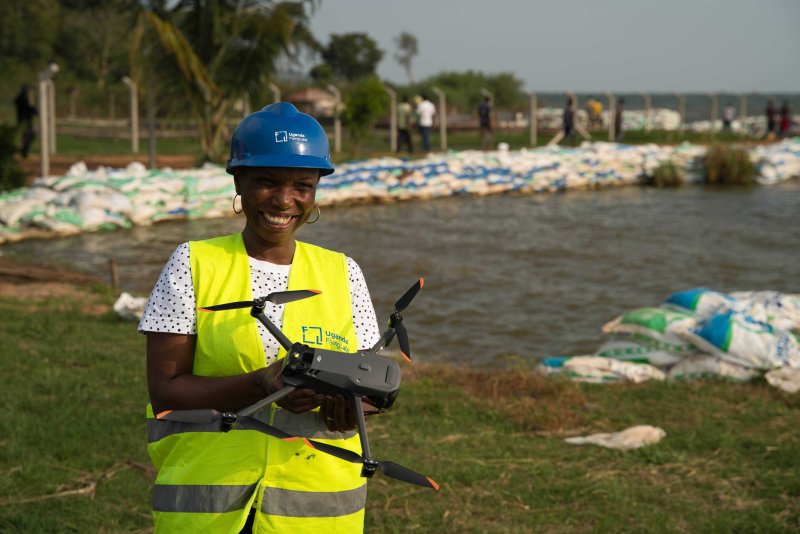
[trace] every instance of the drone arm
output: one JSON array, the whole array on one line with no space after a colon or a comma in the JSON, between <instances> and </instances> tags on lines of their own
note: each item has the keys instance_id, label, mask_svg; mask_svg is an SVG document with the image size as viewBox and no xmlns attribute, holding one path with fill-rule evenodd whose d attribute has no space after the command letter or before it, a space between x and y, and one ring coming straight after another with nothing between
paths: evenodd
<instances>
[{"instance_id":1,"label":"drone arm","mask_svg":"<svg viewBox=\"0 0 800 534\"><path fill-rule=\"evenodd\" d=\"M262 309L255 308L251 311L251 315L261 322L280 344L285 350L289 351L292 347L292 343L279 328L267 318Z\"/></svg>"},{"instance_id":2,"label":"drone arm","mask_svg":"<svg viewBox=\"0 0 800 534\"><path fill-rule=\"evenodd\" d=\"M368 352L376 353L391 342L394 337L395 333L395 329L391 327L386 330L378 341Z\"/></svg>"},{"instance_id":3,"label":"drone arm","mask_svg":"<svg viewBox=\"0 0 800 534\"><path fill-rule=\"evenodd\" d=\"M236 416L249 416L266 406L274 402L277 402L292 392L297 388L294 386L285 386L280 390L257 402L238 411Z\"/></svg>"}]
</instances>

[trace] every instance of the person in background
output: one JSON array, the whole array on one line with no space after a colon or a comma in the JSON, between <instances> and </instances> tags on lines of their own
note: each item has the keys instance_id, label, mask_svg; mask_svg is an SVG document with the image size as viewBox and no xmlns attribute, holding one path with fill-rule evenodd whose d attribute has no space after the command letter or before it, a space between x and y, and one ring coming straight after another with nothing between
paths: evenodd
<instances>
[{"instance_id":1,"label":"person in background","mask_svg":"<svg viewBox=\"0 0 800 534\"><path fill-rule=\"evenodd\" d=\"M436 110L435 105L428 99L427 95L422 95L421 100L416 108L417 124L421 135L423 152L428 153L431 151L430 139Z\"/></svg>"},{"instance_id":2,"label":"person in background","mask_svg":"<svg viewBox=\"0 0 800 534\"><path fill-rule=\"evenodd\" d=\"M481 144L481 148L484 150L489 150L493 147L494 141L494 132L492 116L492 106L490 96L484 96L484 99L478 108L479 128Z\"/></svg>"},{"instance_id":3,"label":"person in background","mask_svg":"<svg viewBox=\"0 0 800 534\"><path fill-rule=\"evenodd\" d=\"M398 108L397 125L397 152L400 153L405 145L409 154L413 154L413 146L410 127L413 119L412 116L413 110L408 98L409 97L404 95Z\"/></svg>"},{"instance_id":4,"label":"person in background","mask_svg":"<svg viewBox=\"0 0 800 534\"><path fill-rule=\"evenodd\" d=\"M320 295L283 305L267 303L264 313L291 340L344 353L370 349L381 338L368 288L358 264L343 254L299 241L294 236L303 226L320 220L315 196L320 179L334 172L327 137L318 121L281 101L245 117L233 134L227 166L235 187L234 212L244 214L244 229L239 233L180 244L167 262L146 305L138 330L147 335L148 452L158 473L151 497L156 533L190 532L261 533L309 532L350 534L362 532L367 488L360 465L343 461L307 446L303 440L285 441L254 431L235 428L225 434L218 426L159 420L152 414L170 410L214 409L222 412L242 409L282 389L281 369L285 351L248 309L198 313L198 306L244 301L287 290L316 289ZM303 388L252 415L293 435L316 439L361 453L353 401Z\"/></svg>"},{"instance_id":5,"label":"person in background","mask_svg":"<svg viewBox=\"0 0 800 534\"><path fill-rule=\"evenodd\" d=\"M575 105L572 96L568 97L563 113L562 118L563 140L569 140L574 145L575 129Z\"/></svg>"},{"instance_id":6,"label":"person in background","mask_svg":"<svg viewBox=\"0 0 800 534\"><path fill-rule=\"evenodd\" d=\"M780 109L780 117L779 132L782 137L787 137L790 135L791 127L791 113L789 105L788 100L784 100L784 101Z\"/></svg>"},{"instance_id":7,"label":"person in background","mask_svg":"<svg viewBox=\"0 0 800 534\"><path fill-rule=\"evenodd\" d=\"M602 128L603 123L602 120L602 112L603 106L600 101L592 96L589 96L586 103L586 110L590 129L597 129Z\"/></svg>"},{"instance_id":8,"label":"person in background","mask_svg":"<svg viewBox=\"0 0 800 534\"><path fill-rule=\"evenodd\" d=\"M736 115L736 110L732 103L728 102L723 109L722 117L723 123L723 131L730 132L732 128L732 124L735 119Z\"/></svg>"},{"instance_id":9,"label":"person in background","mask_svg":"<svg viewBox=\"0 0 800 534\"><path fill-rule=\"evenodd\" d=\"M768 139L772 139L778 132L777 111L773 100L769 98L765 112L767 121L767 127L766 134Z\"/></svg>"},{"instance_id":10,"label":"person in background","mask_svg":"<svg viewBox=\"0 0 800 534\"><path fill-rule=\"evenodd\" d=\"M37 108L31 104L29 98L29 87L24 83L14 100L16 111L17 127L22 130L22 140L20 152L23 158L27 158L31 144L35 138L35 131L33 125L33 117L37 115Z\"/></svg>"},{"instance_id":11,"label":"person in background","mask_svg":"<svg viewBox=\"0 0 800 534\"><path fill-rule=\"evenodd\" d=\"M614 124L615 142L621 142L623 138L623 122L625 98L619 98L617 102L614 119Z\"/></svg>"}]
</instances>

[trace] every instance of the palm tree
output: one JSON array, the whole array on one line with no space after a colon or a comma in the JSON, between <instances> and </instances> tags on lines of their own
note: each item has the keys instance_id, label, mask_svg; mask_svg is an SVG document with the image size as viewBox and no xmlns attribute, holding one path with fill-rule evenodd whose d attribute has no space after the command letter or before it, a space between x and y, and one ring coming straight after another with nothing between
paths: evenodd
<instances>
[{"instance_id":1,"label":"palm tree","mask_svg":"<svg viewBox=\"0 0 800 534\"><path fill-rule=\"evenodd\" d=\"M264 87L274 76L278 59L284 55L295 58L304 45L313 47L317 44L309 30L305 4L314 2L275 2L268 0L181 0L173 2L154 0L142 10L137 21L132 49L131 66L134 80L150 94L173 95L186 101L200 125L200 140L204 155L211 160L219 160L225 151L220 144L227 134L226 117L237 100L262 93Z\"/></svg>"}]
</instances>

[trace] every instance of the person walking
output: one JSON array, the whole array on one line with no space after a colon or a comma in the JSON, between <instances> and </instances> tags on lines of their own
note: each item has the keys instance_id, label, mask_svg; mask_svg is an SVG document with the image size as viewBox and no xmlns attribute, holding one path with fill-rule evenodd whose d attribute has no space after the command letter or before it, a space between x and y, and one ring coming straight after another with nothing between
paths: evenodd
<instances>
[{"instance_id":1,"label":"person walking","mask_svg":"<svg viewBox=\"0 0 800 534\"><path fill-rule=\"evenodd\" d=\"M422 147L423 152L428 153L431 151L430 141L433 124L436 111L435 105L428 99L427 95L422 94L422 99L417 106L416 110L417 120L417 124L420 131Z\"/></svg>"},{"instance_id":2,"label":"person walking","mask_svg":"<svg viewBox=\"0 0 800 534\"><path fill-rule=\"evenodd\" d=\"M490 150L494 144L494 130L492 116L492 104L489 96L484 96L484 100L479 106L478 110L479 126L481 145L482 150Z\"/></svg>"},{"instance_id":3,"label":"person walking","mask_svg":"<svg viewBox=\"0 0 800 534\"><path fill-rule=\"evenodd\" d=\"M778 112L772 99L769 99L767 105L765 112L767 121L767 129L766 134L768 139L772 140L778 132L778 121L777 123Z\"/></svg>"},{"instance_id":4,"label":"person walking","mask_svg":"<svg viewBox=\"0 0 800 534\"><path fill-rule=\"evenodd\" d=\"M222 412L242 409L282 389L281 370L285 351L248 309L198 314L197 307L253 299L284 290L320 289L318 296L284 305L266 304L265 314L291 340L326 349L348 352L370 349L381 338L368 288L358 263L343 254L296 240L296 233L307 224L318 222L321 212L314 199L320 179L334 172L327 137L319 122L282 101L243 118L233 135L226 170L233 175L235 213L243 213L244 229L234 234L180 244L167 262L149 298L137 329L147 335L148 452L157 472L152 498L155 532L243 532L274 533L295 532L362 533L367 487L359 466L319 452L299 440L289 441L272 438L256 431L237 429L220 433L218 425L179 423L156 419L153 415L166 410L214 409ZM302 388L252 416L294 435L316 439L361 453L353 401Z\"/></svg>"},{"instance_id":5,"label":"person walking","mask_svg":"<svg viewBox=\"0 0 800 534\"><path fill-rule=\"evenodd\" d=\"M23 158L27 158L31 146L35 138L35 132L33 124L33 117L37 115L37 108L30 103L29 96L29 87L24 83L14 100L16 111L16 119L17 127L22 130L22 141L20 151Z\"/></svg>"},{"instance_id":6,"label":"person walking","mask_svg":"<svg viewBox=\"0 0 800 534\"><path fill-rule=\"evenodd\" d=\"M780 109L780 117L779 132L782 137L787 137L790 135L791 127L791 113L789 105L788 100L784 100L784 101Z\"/></svg>"},{"instance_id":7,"label":"person walking","mask_svg":"<svg viewBox=\"0 0 800 534\"><path fill-rule=\"evenodd\" d=\"M724 108L722 113L723 123L723 131L730 132L732 129L732 124L736 117L736 109L730 101Z\"/></svg>"},{"instance_id":8,"label":"person walking","mask_svg":"<svg viewBox=\"0 0 800 534\"><path fill-rule=\"evenodd\" d=\"M409 97L404 95L398 108L397 125L397 152L400 153L405 145L409 154L413 154L413 146L410 127L411 127L413 110L408 98Z\"/></svg>"}]
</instances>

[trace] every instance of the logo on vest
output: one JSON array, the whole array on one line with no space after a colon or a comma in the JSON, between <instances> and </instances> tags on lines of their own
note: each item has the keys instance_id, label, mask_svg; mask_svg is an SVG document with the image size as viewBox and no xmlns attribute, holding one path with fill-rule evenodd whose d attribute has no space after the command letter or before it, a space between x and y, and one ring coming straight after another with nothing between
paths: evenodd
<instances>
[{"instance_id":1,"label":"logo on vest","mask_svg":"<svg viewBox=\"0 0 800 534\"><path fill-rule=\"evenodd\" d=\"M303 343L321 345L322 343L322 328L318 327L302 326Z\"/></svg>"},{"instance_id":2,"label":"logo on vest","mask_svg":"<svg viewBox=\"0 0 800 534\"><path fill-rule=\"evenodd\" d=\"M335 332L315 326L301 326L303 343L327 348L331 350L346 352L350 350L347 338Z\"/></svg>"}]
</instances>

